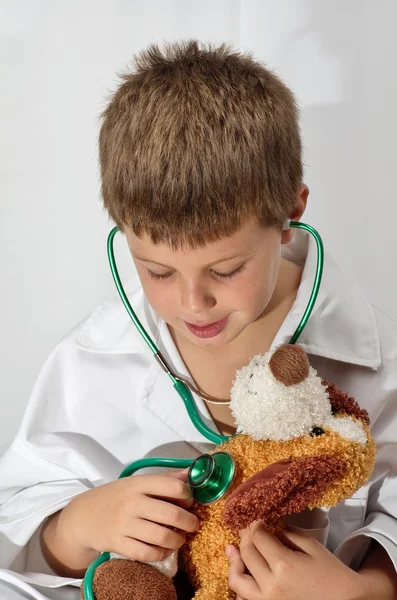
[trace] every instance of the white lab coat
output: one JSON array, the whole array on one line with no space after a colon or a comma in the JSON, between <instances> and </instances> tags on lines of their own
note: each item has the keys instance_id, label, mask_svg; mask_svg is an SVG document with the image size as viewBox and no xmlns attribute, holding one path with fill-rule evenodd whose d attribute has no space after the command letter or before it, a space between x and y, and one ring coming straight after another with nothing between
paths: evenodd
<instances>
[{"instance_id":1,"label":"white lab coat","mask_svg":"<svg viewBox=\"0 0 397 600\"><path fill-rule=\"evenodd\" d=\"M87 320L69 333L53 351L40 373L16 439L0 461L0 597L70 599L78 598L78 581L55 576L43 559L38 542L40 526L46 517L62 508L77 494L116 478L128 463L144 456L195 457L213 446L193 426L180 398L134 327L116 295L95 310ZM315 515L303 515L296 523L321 539L346 564L357 569L372 537L386 549L397 569L397 325L380 311L372 307L362 292L345 277L330 257L326 255L323 281L314 311L299 341L308 354L312 365L324 377L355 398L369 413L378 451L375 470L369 482L350 499L321 514L321 522L313 522ZM316 260L315 243L299 230L293 242L284 249L284 256L305 266L296 301L275 339L273 348L288 341L298 324L311 292ZM165 324L150 308L139 286L129 291L131 302L139 318L177 373L190 377ZM216 430L204 403L196 397L197 405L205 422Z\"/></svg>"}]
</instances>

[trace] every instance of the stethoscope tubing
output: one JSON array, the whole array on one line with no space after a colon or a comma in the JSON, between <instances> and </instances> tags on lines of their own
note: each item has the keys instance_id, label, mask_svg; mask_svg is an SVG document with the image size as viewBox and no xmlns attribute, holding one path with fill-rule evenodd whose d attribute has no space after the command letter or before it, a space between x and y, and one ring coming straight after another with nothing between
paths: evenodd
<instances>
[{"instance_id":1,"label":"stethoscope tubing","mask_svg":"<svg viewBox=\"0 0 397 600\"><path fill-rule=\"evenodd\" d=\"M118 227L114 227L108 237L107 244L108 258L112 274L117 290L126 310L137 329L153 353L161 367L171 379L175 389L182 399L190 418L198 431L209 440L218 445L228 440L230 436L222 436L211 429L202 421L193 398L192 393L186 382L174 374L157 347L137 317L129 301L122 284L116 264L113 246L114 238L118 231ZM313 310L318 294L322 277L324 261L324 248L320 234L310 225L290 220L289 227L306 230L314 237L317 247L317 261L315 277L311 294L305 310L300 322L289 343L294 345L304 329ZM123 470L118 478L123 478L131 475L144 468L150 467L189 468L195 459L153 458L135 460ZM83 583L85 600L95 600L92 585L94 574L97 567L110 559L110 552L103 552L91 563L86 572Z\"/></svg>"}]
</instances>

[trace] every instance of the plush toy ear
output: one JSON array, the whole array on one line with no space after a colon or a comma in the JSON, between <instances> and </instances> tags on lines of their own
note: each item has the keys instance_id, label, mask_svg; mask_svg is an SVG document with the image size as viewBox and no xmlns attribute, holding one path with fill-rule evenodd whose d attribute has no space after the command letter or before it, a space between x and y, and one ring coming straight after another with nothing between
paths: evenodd
<instances>
[{"instance_id":1,"label":"plush toy ear","mask_svg":"<svg viewBox=\"0 0 397 600\"><path fill-rule=\"evenodd\" d=\"M277 348L271 357L269 363L270 370L275 378L282 383L287 386L295 385L305 380L308 376L310 367L308 358L305 352L301 347L295 345L287 344Z\"/></svg>"},{"instance_id":2,"label":"plush toy ear","mask_svg":"<svg viewBox=\"0 0 397 600\"><path fill-rule=\"evenodd\" d=\"M245 528L255 521L261 519L268 527L278 522L280 518L288 514L298 513L316 502L323 494L329 485L336 484L347 473L348 467L346 463L337 456L323 454L318 456L310 456L288 461L273 463L237 487L227 500L224 508L223 517L224 523L229 527L237 531Z\"/></svg>"},{"instance_id":3,"label":"plush toy ear","mask_svg":"<svg viewBox=\"0 0 397 600\"><path fill-rule=\"evenodd\" d=\"M96 569L93 582L93 589L95 600L147 600L148 597L152 600L177 600L177 595L172 580L150 565L126 559L112 559L102 564ZM83 586L81 589L81 600L84 600Z\"/></svg>"},{"instance_id":4,"label":"plush toy ear","mask_svg":"<svg viewBox=\"0 0 397 600\"><path fill-rule=\"evenodd\" d=\"M334 383L329 383L325 378L322 381L327 390L332 408L333 415L350 415L362 420L365 424L370 425L370 420L369 415L366 409L362 409L356 401L355 399L340 391Z\"/></svg>"}]
</instances>

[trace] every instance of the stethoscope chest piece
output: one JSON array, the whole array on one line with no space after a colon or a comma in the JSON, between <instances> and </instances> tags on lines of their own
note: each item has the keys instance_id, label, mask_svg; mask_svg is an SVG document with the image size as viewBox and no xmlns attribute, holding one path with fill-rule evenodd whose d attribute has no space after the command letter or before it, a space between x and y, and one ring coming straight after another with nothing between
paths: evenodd
<instances>
[{"instance_id":1,"label":"stethoscope chest piece","mask_svg":"<svg viewBox=\"0 0 397 600\"><path fill-rule=\"evenodd\" d=\"M217 452L213 454L204 454L198 457L192 464L189 469L188 478L188 485L192 488L194 499L201 504L210 504L219 500L228 492L232 485L235 477L236 470L235 463L231 455L226 452Z\"/></svg>"}]
</instances>

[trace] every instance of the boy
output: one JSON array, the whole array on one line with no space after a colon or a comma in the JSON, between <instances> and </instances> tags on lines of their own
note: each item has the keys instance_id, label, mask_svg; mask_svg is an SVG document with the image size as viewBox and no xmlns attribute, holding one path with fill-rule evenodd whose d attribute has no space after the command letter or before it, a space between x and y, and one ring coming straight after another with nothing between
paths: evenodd
<instances>
[{"instance_id":1,"label":"boy","mask_svg":"<svg viewBox=\"0 0 397 600\"><path fill-rule=\"evenodd\" d=\"M227 399L236 370L249 363L250 358L289 340L307 303L314 275L315 248L305 234L283 229L284 220L302 218L309 191L302 181L301 145L296 107L292 94L277 77L249 57L231 51L228 47L206 48L193 41L159 50L155 45L137 59L135 73L126 75L105 112L100 137L102 191L106 209L125 235L142 284L131 291L130 299L137 315L175 371L192 379L205 394ZM37 382L17 438L0 463L1 486L0 543L3 597L62 598L79 596L72 587L56 591L56 586L78 585L89 563L104 549L145 561L159 560L184 543L184 532L194 531L199 523L188 510L193 501L184 473L150 474L114 481L126 464L145 455L194 457L211 447L192 425L179 397L132 325L118 298L102 306L62 341L49 358ZM353 498L330 510L324 522L315 524L315 514L298 516L296 524L302 531L288 532L283 540L266 532L260 523L242 533L241 549L230 548L230 586L240 600L291 599L314 597L329 599L397 598L397 532L396 485L396 401L397 332L395 324L371 306L358 289L347 281L328 256L321 291L313 314L299 342L309 354L312 366L367 408L378 447L377 465L370 481ZM227 404L207 404L196 397L197 406L209 425L224 434L233 434L234 424Z\"/></svg>"}]
</instances>

